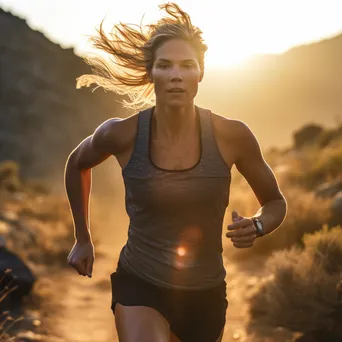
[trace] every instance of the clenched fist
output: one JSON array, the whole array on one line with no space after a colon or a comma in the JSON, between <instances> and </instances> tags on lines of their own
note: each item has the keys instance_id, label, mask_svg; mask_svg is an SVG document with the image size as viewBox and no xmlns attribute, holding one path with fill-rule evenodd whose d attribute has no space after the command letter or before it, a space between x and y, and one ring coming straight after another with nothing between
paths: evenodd
<instances>
[{"instance_id":1,"label":"clenched fist","mask_svg":"<svg viewBox=\"0 0 342 342\"><path fill-rule=\"evenodd\" d=\"M236 248L245 248L252 247L257 236L257 232L252 219L246 217L240 216L236 211L232 211L232 221L234 222L227 227L229 231L226 235L227 238L231 238L231 240Z\"/></svg>"},{"instance_id":2,"label":"clenched fist","mask_svg":"<svg viewBox=\"0 0 342 342\"><path fill-rule=\"evenodd\" d=\"M87 242L79 242L77 240L67 258L69 265L76 269L79 274L85 276L92 277L92 272L94 260L95 260L93 243L91 241Z\"/></svg>"}]
</instances>

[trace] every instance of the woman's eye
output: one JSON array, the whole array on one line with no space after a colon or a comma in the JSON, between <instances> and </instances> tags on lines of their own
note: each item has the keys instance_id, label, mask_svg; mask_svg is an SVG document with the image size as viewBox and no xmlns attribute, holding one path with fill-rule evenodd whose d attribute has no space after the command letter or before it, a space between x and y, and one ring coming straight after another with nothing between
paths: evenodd
<instances>
[{"instance_id":1,"label":"woman's eye","mask_svg":"<svg viewBox=\"0 0 342 342\"><path fill-rule=\"evenodd\" d=\"M193 65L191 64L185 64L185 67L188 69L193 67Z\"/></svg>"},{"instance_id":2,"label":"woman's eye","mask_svg":"<svg viewBox=\"0 0 342 342\"><path fill-rule=\"evenodd\" d=\"M167 68L167 64L159 64L159 66L158 64L159 68L163 69Z\"/></svg>"}]
</instances>

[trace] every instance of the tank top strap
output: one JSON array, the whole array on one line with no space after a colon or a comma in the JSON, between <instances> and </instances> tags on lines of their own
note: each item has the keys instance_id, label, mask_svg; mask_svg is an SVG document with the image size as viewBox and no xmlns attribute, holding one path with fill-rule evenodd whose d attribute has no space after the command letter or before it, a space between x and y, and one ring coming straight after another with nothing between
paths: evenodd
<instances>
[{"instance_id":1,"label":"tank top strap","mask_svg":"<svg viewBox=\"0 0 342 342\"><path fill-rule=\"evenodd\" d=\"M138 112L138 120L137 131L135 139L134 148L130 159L128 163L121 173L126 176L136 178L143 178L150 174L152 169L150 165L149 158L149 130L150 120L154 107Z\"/></svg>"},{"instance_id":2,"label":"tank top strap","mask_svg":"<svg viewBox=\"0 0 342 342\"><path fill-rule=\"evenodd\" d=\"M148 160L149 146L150 122L154 107L152 107L145 110L139 112L138 122L138 126L135 145L134 152L134 153L142 156L143 154Z\"/></svg>"},{"instance_id":3,"label":"tank top strap","mask_svg":"<svg viewBox=\"0 0 342 342\"><path fill-rule=\"evenodd\" d=\"M224 175L228 172L230 172L230 169L223 159L223 158L217 144L213 125L212 124L212 113L209 109L199 108L201 123L201 128L202 150L202 156L201 160L204 165L206 170L212 170L216 174L222 174Z\"/></svg>"}]
</instances>

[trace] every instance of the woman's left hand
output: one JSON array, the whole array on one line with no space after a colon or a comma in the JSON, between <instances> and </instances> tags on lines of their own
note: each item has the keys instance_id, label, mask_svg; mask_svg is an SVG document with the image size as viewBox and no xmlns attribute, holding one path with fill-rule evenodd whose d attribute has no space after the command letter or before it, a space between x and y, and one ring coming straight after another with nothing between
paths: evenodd
<instances>
[{"instance_id":1,"label":"woman's left hand","mask_svg":"<svg viewBox=\"0 0 342 342\"><path fill-rule=\"evenodd\" d=\"M231 240L236 248L247 248L252 247L256 238L257 232L253 222L251 218L240 216L236 211L232 211L232 221L234 222L227 227L229 231L226 235L227 238L231 238Z\"/></svg>"}]
</instances>

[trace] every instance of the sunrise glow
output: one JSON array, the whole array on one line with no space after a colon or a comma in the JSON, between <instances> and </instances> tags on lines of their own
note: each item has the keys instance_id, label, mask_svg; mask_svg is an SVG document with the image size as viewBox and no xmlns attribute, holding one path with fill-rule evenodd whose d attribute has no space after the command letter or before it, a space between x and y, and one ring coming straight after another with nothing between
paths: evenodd
<instances>
[{"instance_id":1,"label":"sunrise glow","mask_svg":"<svg viewBox=\"0 0 342 342\"><path fill-rule=\"evenodd\" d=\"M175 2L191 16L192 23L202 30L204 39L209 48L206 57L206 68L229 68L238 66L251 57L257 54L273 54L282 53L294 46L316 41L342 32L342 23L339 16L342 11L342 2L338 0L315 1L307 0L300 1L296 0L280 1L268 0L241 0L237 1L217 0L202 2L200 6L196 0L179 0ZM168 1L153 0L121 2L119 7L117 2L110 0L99 0L95 2L89 0L77 1L60 0L56 2L41 0L0 0L0 6L26 19L32 28L42 31L50 39L66 47L74 46L77 54L82 55L92 51L87 36L94 34L103 18L109 31L113 24L120 22L139 24L144 16L143 23L146 24L158 20L162 15L157 5Z\"/></svg>"}]
</instances>

